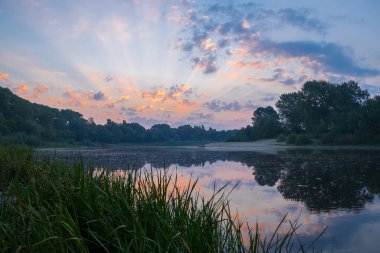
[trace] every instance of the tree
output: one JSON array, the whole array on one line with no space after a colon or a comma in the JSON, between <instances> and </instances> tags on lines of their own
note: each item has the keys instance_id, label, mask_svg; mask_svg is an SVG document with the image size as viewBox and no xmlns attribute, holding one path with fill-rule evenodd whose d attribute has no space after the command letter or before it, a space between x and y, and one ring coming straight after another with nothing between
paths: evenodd
<instances>
[{"instance_id":1,"label":"tree","mask_svg":"<svg viewBox=\"0 0 380 253\"><path fill-rule=\"evenodd\" d=\"M155 141L164 141L174 139L173 132L170 126L166 124L155 124L157 125L153 125L150 130L152 134L152 140Z\"/></svg>"},{"instance_id":2,"label":"tree","mask_svg":"<svg viewBox=\"0 0 380 253\"><path fill-rule=\"evenodd\" d=\"M280 134L282 130L281 125L279 121L279 116L275 110L270 106L266 107L261 107L257 108L253 114L252 121L253 119L252 139L257 140L255 139L271 138L275 137L279 134Z\"/></svg>"},{"instance_id":3,"label":"tree","mask_svg":"<svg viewBox=\"0 0 380 253\"><path fill-rule=\"evenodd\" d=\"M373 98L368 100L366 104L364 106L361 113L362 123L363 121L362 131L372 136L377 135L377 138L380 138L380 96L376 96Z\"/></svg>"},{"instance_id":4,"label":"tree","mask_svg":"<svg viewBox=\"0 0 380 253\"><path fill-rule=\"evenodd\" d=\"M279 111L279 116L286 129L293 132L301 132L305 130L304 113L302 105L302 94L298 92L295 92L287 94L282 94L279 100L275 104Z\"/></svg>"},{"instance_id":5,"label":"tree","mask_svg":"<svg viewBox=\"0 0 380 253\"><path fill-rule=\"evenodd\" d=\"M281 95L279 100L276 103L276 107L278 108L281 120L284 124L287 130L298 133L302 132L318 134L325 133L331 131L342 133L355 133L358 131L359 109L364 103L368 99L369 95L367 91L361 89L357 83L352 81L336 84L329 83L325 81L309 81L304 83L301 91Z\"/></svg>"}]
</instances>

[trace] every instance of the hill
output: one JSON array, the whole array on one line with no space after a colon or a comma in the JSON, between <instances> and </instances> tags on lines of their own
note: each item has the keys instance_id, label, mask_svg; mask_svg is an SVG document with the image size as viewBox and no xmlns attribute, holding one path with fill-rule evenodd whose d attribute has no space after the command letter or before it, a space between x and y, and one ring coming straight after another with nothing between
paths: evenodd
<instances>
[{"instance_id":1,"label":"hill","mask_svg":"<svg viewBox=\"0 0 380 253\"><path fill-rule=\"evenodd\" d=\"M125 121L117 123L109 119L105 125L96 124L92 119L85 119L82 114L68 109L62 109L52 108L44 105L33 103L14 94L9 89L0 87L0 141L6 143L15 143L35 146L53 142L85 144L88 145L94 143L144 143L161 142L184 141L224 141L236 132L232 130L224 131L218 131L212 128L206 129L202 126L194 126L186 125L176 128L172 128L166 124L158 124L146 129L137 123L128 123Z\"/></svg>"}]
</instances>

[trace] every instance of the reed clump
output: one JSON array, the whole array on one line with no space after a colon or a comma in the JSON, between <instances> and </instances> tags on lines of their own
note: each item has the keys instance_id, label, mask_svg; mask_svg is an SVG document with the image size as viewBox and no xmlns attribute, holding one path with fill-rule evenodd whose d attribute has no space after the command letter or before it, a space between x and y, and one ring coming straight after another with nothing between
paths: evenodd
<instances>
[{"instance_id":1,"label":"reed clump","mask_svg":"<svg viewBox=\"0 0 380 253\"><path fill-rule=\"evenodd\" d=\"M242 230L245 224L231 215L226 188L218 189L211 198L206 199L194 190L198 180L189 180L187 187L179 187L175 174L169 174L161 170L138 171L134 170L124 172L119 175L106 170L96 171L80 162L70 165L61 162L36 159L24 150L18 150L16 154L13 148L2 148L0 152L0 165L3 171L2 182L7 182L0 195L0 247L3 252L305 252L313 249L313 245L306 246L299 244L296 238L297 224L292 224L286 234L280 234L279 229L285 222L285 217L271 237L264 238L259 234L258 226L249 229L245 240ZM11 167L6 166L10 159L15 159Z\"/></svg>"}]
</instances>

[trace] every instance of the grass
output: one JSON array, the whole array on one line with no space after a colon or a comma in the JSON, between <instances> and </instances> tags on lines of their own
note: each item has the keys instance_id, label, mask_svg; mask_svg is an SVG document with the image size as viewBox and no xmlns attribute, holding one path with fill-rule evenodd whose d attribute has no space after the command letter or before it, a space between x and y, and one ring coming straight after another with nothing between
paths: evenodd
<instances>
[{"instance_id":1,"label":"grass","mask_svg":"<svg viewBox=\"0 0 380 253\"><path fill-rule=\"evenodd\" d=\"M92 169L80 162L73 165L67 165L61 162L45 160L41 161L34 158L30 150L14 148L1 148L0 153L0 164L2 172L3 191L0 196L0 247L3 252L243 252L301 252L314 251L314 243L307 247L298 241L296 232L299 225L291 223L288 232L284 234L279 233L279 229L284 225L286 218L282 220L271 237L265 238L259 233L258 226L252 228L231 214L227 193L224 187L216 191L210 199L204 199L195 189L198 180L189 180L187 186L181 188L178 184L176 174L169 175L164 171L127 171L120 174ZM243 231L243 227L247 225L248 233L246 240Z\"/></svg>"}]
</instances>

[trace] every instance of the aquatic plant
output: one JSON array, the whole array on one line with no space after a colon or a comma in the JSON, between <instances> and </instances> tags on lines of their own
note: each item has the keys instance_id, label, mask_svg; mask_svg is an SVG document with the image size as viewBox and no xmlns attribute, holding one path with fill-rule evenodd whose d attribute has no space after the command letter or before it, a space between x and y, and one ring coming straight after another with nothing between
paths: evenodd
<instances>
[{"instance_id":1,"label":"aquatic plant","mask_svg":"<svg viewBox=\"0 0 380 253\"><path fill-rule=\"evenodd\" d=\"M196 190L197 180L190 180L184 188L179 186L176 174L169 174L163 170L131 170L120 173L104 170L96 170L80 162L70 165L55 161L30 159L24 163L9 180L7 187L0 196L0 247L3 252L209 252L306 252L313 249L314 243L307 247L298 242L296 231L300 225L291 223L287 233L281 234L279 228L285 225L286 217L281 221L271 237L265 237L260 234L258 226L251 228L230 211L227 187L217 189L209 199L205 199ZM248 233L243 232L243 228L248 228ZM3 168L8 165L2 164Z\"/></svg>"}]
</instances>

